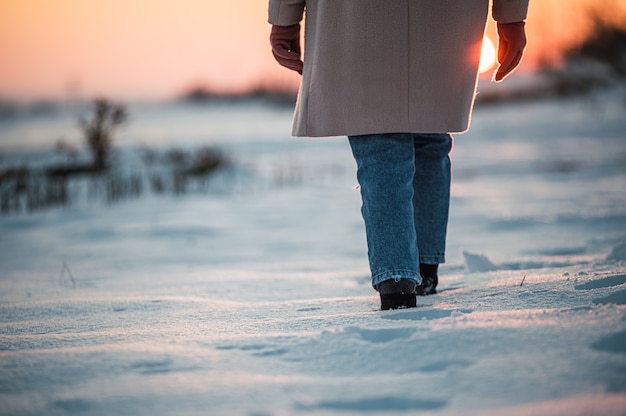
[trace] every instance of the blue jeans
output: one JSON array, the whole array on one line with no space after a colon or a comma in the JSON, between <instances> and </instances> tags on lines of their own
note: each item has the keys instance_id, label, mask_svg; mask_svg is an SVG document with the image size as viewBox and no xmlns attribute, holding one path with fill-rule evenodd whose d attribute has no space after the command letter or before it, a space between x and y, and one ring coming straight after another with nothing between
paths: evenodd
<instances>
[{"instance_id":1,"label":"blue jeans","mask_svg":"<svg viewBox=\"0 0 626 416\"><path fill-rule=\"evenodd\" d=\"M385 280L404 278L412 279L421 284L419 264L437 264L445 262L445 245L449 210L451 169L449 154L452 148L453 138L448 134L427 134L396 133L353 136L348 137L357 166L357 178L361 189L362 205L362 214L365 224L372 284L375 289Z\"/></svg>"}]
</instances>

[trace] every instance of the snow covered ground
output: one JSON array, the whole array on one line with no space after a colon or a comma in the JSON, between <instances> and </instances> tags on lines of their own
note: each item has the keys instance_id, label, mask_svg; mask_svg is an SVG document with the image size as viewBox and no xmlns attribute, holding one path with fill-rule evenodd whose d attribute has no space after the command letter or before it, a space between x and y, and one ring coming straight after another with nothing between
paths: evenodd
<instances>
[{"instance_id":1,"label":"snow covered ground","mask_svg":"<svg viewBox=\"0 0 626 416\"><path fill-rule=\"evenodd\" d=\"M234 170L216 176L208 190L178 197L151 195L110 205L88 202L32 213L0 215L0 415L333 415L337 414L528 415L626 415L626 93L622 88L576 99L477 107L469 134L457 136L453 155L454 179L447 262L442 268L440 295L418 299L416 309L382 312L369 282L364 232L353 163L346 140L297 140L289 138L291 111L255 103L226 105L143 104L129 107L131 122L119 139L120 147L218 145L234 160ZM40 149L50 148L54 140L79 141L73 116L64 114L0 121L1 164L18 164Z\"/></svg>"}]
</instances>

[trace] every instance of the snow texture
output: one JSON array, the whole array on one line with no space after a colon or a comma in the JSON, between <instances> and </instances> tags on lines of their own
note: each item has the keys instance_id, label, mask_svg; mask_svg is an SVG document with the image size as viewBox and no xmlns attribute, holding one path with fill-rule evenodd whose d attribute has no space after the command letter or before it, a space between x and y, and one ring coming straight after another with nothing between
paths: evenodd
<instances>
[{"instance_id":1,"label":"snow texture","mask_svg":"<svg viewBox=\"0 0 626 416\"><path fill-rule=\"evenodd\" d=\"M326 415L349 414L386 415L626 415L626 127L624 90L611 90L576 99L483 107L475 111L471 133L457 137L453 154L454 176L447 263L441 267L440 294L419 299L415 309L383 311L369 281L365 240L353 163L346 140L295 140L288 138L291 110L250 103L199 106L138 104L129 109L133 121L119 140L120 151L129 153L134 146L190 146L205 143L222 147L234 159L234 170L215 177L208 191L176 197L151 195L110 205L85 202L65 208L0 216L0 415ZM0 122L1 165L20 165L60 136L71 140L72 117L65 114Z\"/></svg>"}]
</instances>

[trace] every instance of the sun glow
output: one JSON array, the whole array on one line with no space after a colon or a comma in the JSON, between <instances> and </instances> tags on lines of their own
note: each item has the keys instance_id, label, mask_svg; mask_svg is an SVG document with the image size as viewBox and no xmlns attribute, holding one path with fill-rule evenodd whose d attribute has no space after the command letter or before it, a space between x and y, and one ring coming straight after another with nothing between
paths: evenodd
<instances>
[{"instance_id":1,"label":"sun glow","mask_svg":"<svg viewBox=\"0 0 626 416\"><path fill-rule=\"evenodd\" d=\"M495 65L496 61L496 51L493 43L489 37L485 36L483 40L479 68L479 72L482 73L489 71Z\"/></svg>"},{"instance_id":2,"label":"sun glow","mask_svg":"<svg viewBox=\"0 0 626 416\"><path fill-rule=\"evenodd\" d=\"M194 86L205 86L220 92L240 92L265 86L296 91L300 83L300 75L283 69L275 61L268 47L270 26L267 21L267 1L233 0L224 2L200 0L120 0L98 1L63 0L0 0L0 99L54 99L79 96L85 98L101 96L129 99L160 99L176 96ZM531 2L526 27L529 47L525 51L520 70L534 71L541 63L560 64L564 51L577 46L591 31L597 18L617 23L626 12L626 0L543 0ZM481 46L479 38L470 38L462 63L473 68L483 52L480 69L484 76L495 67L497 61L484 55L491 54L491 42L497 46L497 26L490 20L486 33L492 40ZM237 31L231 26L236 20Z\"/></svg>"}]
</instances>

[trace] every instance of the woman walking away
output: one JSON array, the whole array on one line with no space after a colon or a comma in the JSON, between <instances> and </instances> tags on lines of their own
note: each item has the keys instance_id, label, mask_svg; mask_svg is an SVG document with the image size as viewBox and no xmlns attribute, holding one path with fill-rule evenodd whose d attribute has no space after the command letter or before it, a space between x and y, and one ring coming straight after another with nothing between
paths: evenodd
<instances>
[{"instance_id":1,"label":"woman walking away","mask_svg":"<svg viewBox=\"0 0 626 416\"><path fill-rule=\"evenodd\" d=\"M450 133L460 133L468 129L476 88L481 47L489 11L490 0L269 0L269 21L272 25L270 40L274 57L282 65L303 75L295 110L292 135L309 137L347 136L357 165L357 177L360 185L372 286L380 293L382 310L416 306L416 296L435 294L438 281L438 264L445 262L445 246L450 194L450 153L453 141ZM527 14L528 0L492 0L491 13L498 27L498 68L493 78L500 82L518 66L526 44L524 22ZM305 18L304 60L300 48L300 22Z\"/></svg>"}]
</instances>

